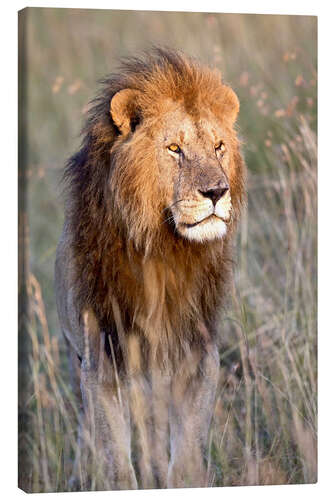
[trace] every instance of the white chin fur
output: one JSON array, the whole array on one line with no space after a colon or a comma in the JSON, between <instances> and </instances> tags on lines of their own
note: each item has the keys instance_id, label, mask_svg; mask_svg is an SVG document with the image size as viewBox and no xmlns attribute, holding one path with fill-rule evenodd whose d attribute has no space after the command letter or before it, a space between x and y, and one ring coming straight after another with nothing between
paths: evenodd
<instances>
[{"instance_id":1,"label":"white chin fur","mask_svg":"<svg viewBox=\"0 0 333 500\"><path fill-rule=\"evenodd\" d=\"M227 230L227 226L224 221L220 219L215 218L212 220L205 221L193 227L182 227L180 233L189 240L203 242L208 240L212 240L222 238L226 234Z\"/></svg>"}]
</instances>

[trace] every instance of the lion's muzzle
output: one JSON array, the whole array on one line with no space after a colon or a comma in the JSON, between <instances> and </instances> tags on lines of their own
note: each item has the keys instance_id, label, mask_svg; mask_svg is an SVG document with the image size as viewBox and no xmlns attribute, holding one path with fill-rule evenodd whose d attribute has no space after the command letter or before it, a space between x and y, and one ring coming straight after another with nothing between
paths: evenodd
<instances>
[{"instance_id":1,"label":"lion's muzzle","mask_svg":"<svg viewBox=\"0 0 333 500\"><path fill-rule=\"evenodd\" d=\"M185 238L202 242L223 237L227 231L227 225L230 220L232 208L229 185L225 185L221 187L212 188L204 191L199 190L192 198L184 200L177 204L172 212L176 227L179 233Z\"/></svg>"}]
</instances>

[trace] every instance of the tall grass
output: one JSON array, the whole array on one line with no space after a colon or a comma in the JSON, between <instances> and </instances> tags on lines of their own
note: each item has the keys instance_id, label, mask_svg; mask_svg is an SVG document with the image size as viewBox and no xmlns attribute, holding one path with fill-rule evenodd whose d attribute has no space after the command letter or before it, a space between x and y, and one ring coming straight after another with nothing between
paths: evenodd
<instances>
[{"instance_id":1,"label":"tall grass","mask_svg":"<svg viewBox=\"0 0 333 500\"><path fill-rule=\"evenodd\" d=\"M221 318L220 330L222 339L220 380L210 437L207 484L211 486L316 482L317 476L316 443L317 387L316 327L317 307L317 251L316 22L314 18L302 17L95 11L34 9L27 12L27 49L26 100L28 145L23 162L27 178L26 230L24 240L29 258L25 278L28 302L24 323L27 339L24 372L24 393L20 399L20 419L30 425L21 425L20 444L26 462L20 478L20 486L27 491L66 491L72 488L70 481L77 452L77 437L80 409L71 388L66 351L56 316L53 288L53 266L56 242L60 234L63 215L58 183L65 157L79 145L77 136L89 101L96 89L95 80L115 68L115 58L154 43L166 44L180 48L220 68L241 99L239 126L248 169L248 209L241 222L235 256L235 286L229 309ZM148 462L149 448L145 442L136 442L134 462L143 471ZM91 488L108 488L107 479L97 477ZM140 423L141 410L136 411Z\"/></svg>"}]
</instances>

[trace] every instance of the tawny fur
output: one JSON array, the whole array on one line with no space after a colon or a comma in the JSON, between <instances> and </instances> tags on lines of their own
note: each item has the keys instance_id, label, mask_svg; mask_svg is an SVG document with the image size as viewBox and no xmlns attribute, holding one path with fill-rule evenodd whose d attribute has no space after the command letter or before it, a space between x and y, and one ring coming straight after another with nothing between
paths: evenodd
<instances>
[{"instance_id":1,"label":"tawny fur","mask_svg":"<svg viewBox=\"0 0 333 500\"><path fill-rule=\"evenodd\" d=\"M198 64L176 53L161 50L143 59L130 59L124 63L121 72L105 80L101 94L93 103L84 131L84 138L81 150L70 159L66 171L68 190L66 213L68 242L71 248L74 271L74 293L79 309L92 308L102 329L107 330L113 322L112 297L116 298L121 307L123 323L128 330L138 318L140 325L164 351L177 357L182 345L203 342L195 327L198 322L203 322L211 331L224 298L226 285L230 282L232 259L231 242L243 199L244 169L233 124L238 108L232 90L222 83L219 73ZM233 209L233 219L225 239L202 244L185 240L175 232L172 226L164 223L164 198L159 185L159 172L151 145L153 130L170 100L174 102L182 102L187 113L195 120L203 109L209 109L221 120L232 145L230 187ZM124 142L109 113L112 96L122 89L136 89L140 91L137 99L138 119L144 124L139 136Z\"/></svg>"},{"instance_id":2,"label":"tawny fur","mask_svg":"<svg viewBox=\"0 0 333 500\"><path fill-rule=\"evenodd\" d=\"M244 198L244 166L234 126L239 107L238 99L232 89L222 82L219 73L175 52L156 50L142 58L126 60L119 72L104 81L100 96L94 101L84 131L81 150L69 160L65 173L67 191L64 230L57 250L56 269L56 295L61 328L81 361L80 380L85 412L82 425L90 426L94 450L101 453L107 487L134 488L138 485L131 459L131 414L137 429L141 452L141 482L144 487L163 486L203 486L207 484L203 455L206 448L219 372L219 359L217 345L217 321L219 312L227 300L232 271L233 238ZM218 201L210 196L218 189Z\"/></svg>"}]
</instances>

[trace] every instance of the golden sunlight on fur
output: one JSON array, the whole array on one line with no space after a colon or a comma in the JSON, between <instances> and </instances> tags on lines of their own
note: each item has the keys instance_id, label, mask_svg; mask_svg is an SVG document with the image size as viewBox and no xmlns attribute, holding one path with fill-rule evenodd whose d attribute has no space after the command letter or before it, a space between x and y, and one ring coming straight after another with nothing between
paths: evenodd
<instances>
[{"instance_id":1,"label":"golden sunlight on fur","mask_svg":"<svg viewBox=\"0 0 333 500\"><path fill-rule=\"evenodd\" d=\"M226 303L232 278L231 268L233 239L243 203L245 168L234 126L240 104L233 90L224 84L219 73L179 53L158 49L140 58L127 60L118 72L105 80L100 96L96 99L85 127L82 148L68 162L65 177L68 186L64 230L57 252L56 271L57 304L62 331L81 362L80 380L85 414L81 418L89 450L97 450L101 472L108 477L114 488L137 488L137 473L144 487L204 486L208 482L204 458L215 398L219 368L217 319L221 309ZM134 465L131 461L131 422L135 427L141 459ZM95 480L87 474L86 485Z\"/></svg>"}]
</instances>

